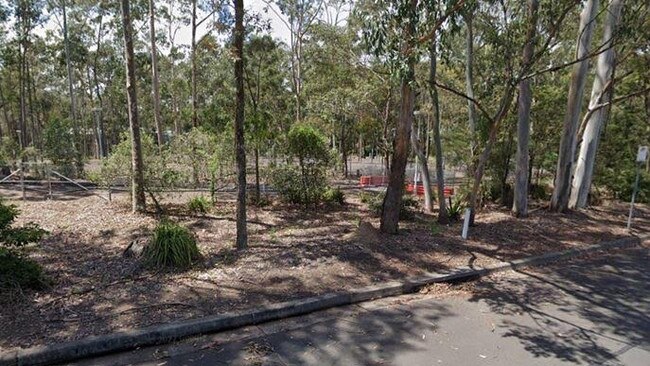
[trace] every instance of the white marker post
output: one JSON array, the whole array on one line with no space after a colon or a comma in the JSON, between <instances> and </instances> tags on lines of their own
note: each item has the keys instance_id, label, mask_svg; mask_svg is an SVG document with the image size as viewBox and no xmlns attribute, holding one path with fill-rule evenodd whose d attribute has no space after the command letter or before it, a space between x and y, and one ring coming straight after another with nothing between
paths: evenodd
<instances>
[{"instance_id":1,"label":"white marker post","mask_svg":"<svg viewBox=\"0 0 650 366\"><path fill-rule=\"evenodd\" d=\"M636 160L637 166L636 176L635 183L631 199L631 204L628 219L627 225L627 229L630 230L633 216L634 206L635 200L638 190L640 175L641 166L646 162L648 158L649 152L648 146L640 146L638 152Z\"/></svg>"},{"instance_id":2,"label":"white marker post","mask_svg":"<svg viewBox=\"0 0 650 366\"><path fill-rule=\"evenodd\" d=\"M471 211L468 207L465 211L463 227L462 232L462 238L466 240L468 237L469 224L471 215Z\"/></svg>"}]
</instances>

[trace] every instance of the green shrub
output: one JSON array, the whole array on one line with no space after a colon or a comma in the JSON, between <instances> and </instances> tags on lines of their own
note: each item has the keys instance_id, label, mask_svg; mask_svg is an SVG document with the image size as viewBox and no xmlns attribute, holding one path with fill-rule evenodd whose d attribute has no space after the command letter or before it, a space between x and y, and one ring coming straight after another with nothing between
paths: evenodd
<instances>
[{"instance_id":1,"label":"green shrub","mask_svg":"<svg viewBox=\"0 0 650 366\"><path fill-rule=\"evenodd\" d=\"M340 205L344 205L345 203L345 196L343 192L340 188L336 187L337 188L332 188L330 187L325 190L323 194L323 200L326 202L331 203L335 203Z\"/></svg>"},{"instance_id":2,"label":"green shrub","mask_svg":"<svg viewBox=\"0 0 650 366\"><path fill-rule=\"evenodd\" d=\"M270 172L271 185L277 190L279 197L286 202L294 204L316 204L322 199L326 186L326 179L322 170L317 168L309 169L304 175L295 167L287 165L276 168Z\"/></svg>"},{"instance_id":3,"label":"green shrub","mask_svg":"<svg viewBox=\"0 0 650 366\"><path fill-rule=\"evenodd\" d=\"M191 232L185 227L170 221L163 221L155 228L152 239L145 248L143 255L146 263L155 267L172 267L185 268L190 266L200 255L195 239Z\"/></svg>"},{"instance_id":4,"label":"green shrub","mask_svg":"<svg viewBox=\"0 0 650 366\"><path fill-rule=\"evenodd\" d=\"M15 205L7 205L0 199L0 289L25 288L41 289L45 284L45 279L42 268L38 263L23 256L16 247L21 247L27 244L37 242L47 233L42 229L32 222L22 227L13 228L12 225L19 212Z\"/></svg>"},{"instance_id":5,"label":"green shrub","mask_svg":"<svg viewBox=\"0 0 650 366\"><path fill-rule=\"evenodd\" d=\"M23 288L42 289L47 283L41 266L36 262L23 256L17 252L4 247L0 247L0 290L8 289L9 290L16 288L23 289Z\"/></svg>"},{"instance_id":6,"label":"green shrub","mask_svg":"<svg viewBox=\"0 0 650 366\"><path fill-rule=\"evenodd\" d=\"M447 209L448 215L450 220L454 221L458 221L462 215L463 212L465 208L465 204L463 200L459 198L457 198L452 200L451 204Z\"/></svg>"},{"instance_id":7,"label":"green shrub","mask_svg":"<svg viewBox=\"0 0 650 366\"><path fill-rule=\"evenodd\" d=\"M29 223L22 227L15 228L11 226L19 212L15 205L8 205L0 200L0 245L19 247L31 243L38 242L47 232L34 223Z\"/></svg>"},{"instance_id":8,"label":"green shrub","mask_svg":"<svg viewBox=\"0 0 650 366\"><path fill-rule=\"evenodd\" d=\"M363 191L359 194L359 198L362 204L363 203L367 204L371 203L376 195L376 194L371 193L369 192Z\"/></svg>"},{"instance_id":9,"label":"green shrub","mask_svg":"<svg viewBox=\"0 0 650 366\"><path fill-rule=\"evenodd\" d=\"M190 199L187 205L190 212L194 214L198 214L205 215L209 211L210 207L210 201L206 197L202 196L198 196Z\"/></svg>"},{"instance_id":10,"label":"green shrub","mask_svg":"<svg viewBox=\"0 0 650 366\"><path fill-rule=\"evenodd\" d=\"M408 220L413 218L415 211L419 205L417 200L413 196L409 195L405 195L402 197L402 201L400 209L399 218L403 220ZM381 193L373 195L368 204L370 209L375 215L379 216L382 214L384 197L385 197L385 193Z\"/></svg>"},{"instance_id":11,"label":"green shrub","mask_svg":"<svg viewBox=\"0 0 650 366\"><path fill-rule=\"evenodd\" d=\"M310 165L320 165L327 164L329 160L329 150L326 138L316 129L310 126L302 124L297 124L292 127L288 134L287 148L289 155L298 159L302 168Z\"/></svg>"},{"instance_id":12,"label":"green shrub","mask_svg":"<svg viewBox=\"0 0 650 366\"><path fill-rule=\"evenodd\" d=\"M263 207L267 206L271 204L271 200L269 198L266 194L260 194L259 198L256 197L255 194L250 194L246 196L249 204L259 207Z\"/></svg>"},{"instance_id":13,"label":"green shrub","mask_svg":"<svg viewBox=\"0 0 650 366\"><path fill-rule=\"evenodd\" d=\"M45 126L43 131L44 149L43 151L45 156L50 159L55 166L61 173L67 176L75 176L82 172L77 172L75 166L75 161L79 159L80 154L74 147L75 143L63 143L74 139L73 128L71 121L67 119L64 120L55 118L49 121Z\"/></svg>"},{"instance_id":14,"label":"green shrub","mask_svg":"<svg viewBox=\"0 0 650 366\"><path fill-rule=\"evenodd\" d=\"M529 194L531 199L538 200L545 200L543 201L550 199L550 195L548 191L547 186L539 184L532 184L529 189Z\"/></svg>"}]
</instances>

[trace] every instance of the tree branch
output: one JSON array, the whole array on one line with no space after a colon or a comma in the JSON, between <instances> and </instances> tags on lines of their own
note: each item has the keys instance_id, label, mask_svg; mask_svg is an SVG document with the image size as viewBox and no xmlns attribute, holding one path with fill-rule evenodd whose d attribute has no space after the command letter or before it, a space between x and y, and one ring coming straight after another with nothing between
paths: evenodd
<instances>
[{"instance_id":1,"label":"tree branch","mask_svg":"<svg viewBox=\"0 0 650 366\"><path fill-rule=\"evenodd\" d=\"M486 118L491 122L494 120L490 114L483 107L476 99L470 97L465 94L454 89L446 85L439 83L435 80L434 85L444 90L463 98L473 103Z\"/></svg>"},{"instance_id":2,"label":"tree branch","mask_svg":"<svg viewBox=\"0 0 650 366\"><path fill-rule=\"evenodd\" d=\"M458 0L454 6L441 17L437 21L433 28L430 30L428 34L424 35L417 40L417 43L420 44L426 43L432 39L435 35L437 31L449 17L459 10L464 4L466 0Z\"/></svg>"}]
</instances>

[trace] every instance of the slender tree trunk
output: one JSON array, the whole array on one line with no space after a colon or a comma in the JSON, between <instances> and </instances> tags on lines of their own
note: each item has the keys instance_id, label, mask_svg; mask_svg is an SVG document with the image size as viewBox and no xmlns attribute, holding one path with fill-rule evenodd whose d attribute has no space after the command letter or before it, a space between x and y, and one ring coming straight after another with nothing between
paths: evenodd
<instances>
[{"instance_id":1,"label":"slender tree trunk","mask_svg":"<svg viewBox=\"0 0 650 366\"><path fill-rule=\"evenodd\" d=\"M426 212L433 212L433 196L431 188L431 183L429 171L428 166L427 158L425 154L418 141L416 134L416 129L411 129L411 143L413 147L414 152L418 158L418 163L422 174L422 178L424 191L424 197L425 199L424 208ZM417 186L414 185L415 192L417 195Z\"/></svg>"},{"instance_id":2,"label":"slender tree trunk","mask_svg":"<svg viewBox=\"0 0 650 366\"><path fill-rule=\"evenodd\" d=\"M469 206L471 214L470 217L470 224L473 225L478 202L480 187L487 163L488 160L501 123L507 115L513 100L514 94L514 87L509 86L501 101L501 103L497 113L492 120L486 145L478 159L474 173L472 189L470 193Z\"/></svg>"},{"instance_id":3,"label":"slender tree trunk","mask_svg":"<svg viewBox=\"0 0 650 366\"><path fill-rule=\"evenodd\" d=\"M346 143L347 137L345 133L345 125L346 121L344 116L341 124L339 144L341 152L343 167L342 171L346 179L349 175L348 166L348 162L347 145Z\"/></svg>"},{"instance_id":4,"label":"slender tree trunk","mask_svg":"<svg viewBox=\"0 0 650 366\"><path fill-rule=\"evenodd\" d=\"M10 120L8 111L7 104L4 97L4 91L2 81L2 79L0 79L0 108L2 109L3 117L7 131L10 129ZM0 124L0 139L3 135L2 128L2 124Z\"/></svg>"},{"instance_id":5,"label":"slender tree trunk","mask_svg":"<svg viewBox=\"0 0 650 366\"><path fill-rule=\"evenodd\" d=\"M23 41L20 53L20 73L19 77L20 89L20 131L18 135L21 151L25 148L26 144L26 118L27 120L26 93L25 82L26 74L25 70L26 68L26 43L27 42ZM23 36L25 38L27 37L24 33Z\"/></svg>"},{"instance_id":6,"label":"slender tree trunk","mask_svg":"<svg viewBox=\"0 0 650 366\"><path fill-rule=\"evenodd\" d=\"M611 102L612 88L606 88L612 82L615 64L615 53L614 48L610 47L618 25L623 4L623 0L611 0L603 34L603 46L608 49L598 56L590 103L588 110L598 109L590 115L585 128L573 178L572 189L569 204L569 208L573 209L586 207L593 176L595 161L600 138L600 134L608 115L609 107L598 108L598 104Z\"/></svg>"},{"instance_id":7,"label":"slender tree trunk","mask_svg":"<svg viewBox=\"0 0 650 366\"><path fill-rule=\"evenodd\" d=\"M528 213L529 159L530 119L530 113L532 97L529 79L522 79L519 84L518 109L516 171L514 189L514 197L512 210L515 217L526 217ZM532 61L533 55L539 4L539 0L528 0L528 7L529 27L527 31L527 39L523 53L523 65L529 65Z\"/></svg>"},{"instance_id":8,"label":"slender tree trunk","mask_svg":"<svg viewBox=\"0 0 650 366\"><path fill-rule=\"evenodd\" d=\"M27 98L29 109L30 135L28 141L32 141L32 144L36 144L37 140L36 131L36 124L34 106L34 93L32 93L33 90L31 86L32 84L32 78L30 64L28 61L26 64L26 72L27 94Z\"/></svg>"},{"instance_id":9,"label":"slender tree trunk","mask_svg":"<svg viewBox=\"0 0 650 366\"><path fill-rule=\"evenodd\" d=\"M196 26L197 18L197 0L192 0L192 20L191 51L191 80L192 120L192 126L197 128L198 124L197 99L197 80L196 57L196 38L197 24Z\"/></svg>"},{"instance_id":10,"label":"slender tree trunk","mask_svg":"<svg viewBox=\"0 0 650 366\"><path fill-rule=\"evenodd\" d=\"M67 71L70 102L70 118L73 125L74 138L72 142L73 150L75 150L76 163L77 167L77 173L81 174L83 170L82 153L82 149L78 146L80 142L79 123L78 123L76 107L76 99L74 93L74 75L72 70L70 50L68 31L67 20L66 1L62 0L61 4L62 4L63 30L66 67Z\"/></svg>"},{"instance_id":11,"label":"slender tree trunk","mask_svg":"<svg viewBox=\"0 0 650 366\"><path fill-rule=\"evenodd\" d=\"M465 69L466 93L468 97L474 99L474 92L473 88L474 80L473 74L474 54L474 50L473 43L474 45L473 24L473 14L465 15L465 20L467 28L466 37L466 56ZM477 124L476 117L476 108L474 104L471 100L468 100L468 122L470 133L470 153L471 163L473 166L477 147L477 143L476 128Z\"/></svg>"},{"instance_id":12,"label":"slender tree trunk","mask_svg":"<svg viewBox=\"0 0 650 366\"><path fill-rule=\"evenodd\" d=\"M383 132L382 136L383 140L382 142L384 149L384 161L386 174L389 174L390 170L390 147L388 136L388 127L389 123L391 106L392 92L392 86L389 86L389 89L384 111L383 120Z\"/></svg>"},{"instance_id":13,"label":"slender tree trunk","mask_svg":"<svg viewBox=\"0 0 650 366\"><path fill-rule=\"evenodd\" d=\"M508 135L508 141L506 146L504 168L503 174L501 178L500 186L501 196L500 201L503 206L508 206L508 194L507 179L509 175L510 171L510 166L512 155L512 147L514 140L514 133L513 129L510 129Z\"/></svg>"},{"instance_id":14,"label":"slender tree trunk","mask_svg":"<svg viewBox=\"0 0 650 366\"><path fill-rule=\"evenodd\" d=\"M244 7L243 0L234 0L235 14L235 25L233 38L234 42L235 56L235 69L236 91L237 99L235 121L235 141L238 185L237 208L237 234L236 243L237 249L242 250L247 248L246 200L246 157L244 137L244 113L245 101L244 78L244 53L243 55L244 31L243 19L244 13Z\"/></svg>"},{"instance_id":15,"label":"slender tree trunk","mask_svg":"<svg viewBox=\"0 0 650 366\"><path fill-rule=\"evenodd\" d=\"M298 36L298 41L296 47L296 67L297 65L296 72L296 122L300 122L302 119L302 57L302 36Z\"/></svg>"},{"instance_id":16,"label":"slender tree trunk","mask_svg":"<svg viewBox=\"0 0 650 366\"><path fill-rule=\"evenodd\" d=\"M156 42L155 21L155 7L154 0L149 0L149 14L150 36L152 67L152 90L153 96L154 120L159 150L162 149L163 144L162 127L162 122L160 100L160 87L158 71L158 58Z\"/></svg>"},{"instance_id":17,"label":"slender tree trunk","mask_svg":"<svg viewBox=\"0 0 650 366\"><path fill-rule=\"evenodd\" d=\"M401 101L399 121L397 126L393 153L389 178L389 182L382 206L382 214L380 224L380 230L385 233L394 234L398 233L399 216L403 197L405 170L407 163L409 152L409 143L413 120L413 115L415 95L412 84L415 78L414 72L415 60L410 54L412 50L410 45L404 47L404 54L408 55L407 68L401 82ZM409 40L415 33L415 25L410 21L404 33L404 39ZM417 12L417 0L410 0L410 6L413 13Z\"/></svg>"},{"instance_id":18,"label":"slender tree trunk","mask_svg":"<svg viewBox=\"0 0 650 366\"><path fill-rule=\"evenodd\" d=\"M132 162L132 212L144 212L146 208L143 172L144 170L138 114L134 54L133 46L132 29L129 0L121 0L122 17L124 40L127 80L126 81L128 111L132 150L131 148Z\"/></svg>"},{"instance_id":19,"label":"slender tree trunk","mask_svg":"<svg viewBox=\"0 0 650 366\"><path fill-rule=\"evenodd\" d=\"M576 136L582 104L588 64L586 57L590 52L590 47L597 11L598 13L599 0L588 0L581 14L577 45L576 59L584 59L573 66L567 104L567 110L565 115L562 135L560 145L553 193L551 200L551 210L561 212L568 209L571 186L571 181L576 145Z\"/></svg>"},{"instance_id":20,"label":"slender tree trunk","mask_svg":"<svg viewBox=\"0 0 650 366\"><path fill-rule=\"evenodd\" d=\"M97 100L96 122L97 130L97 140L100 147L99 149L100 153L100 158L106 157L108 152L107 149L107 142L104 129L103 112L103 101L100 89L100 85L98 73L99 62L99 58L103 28L103 9L100 9L98 30L96 44L96 51L93 64L93 76L94 90Z\"/></svg>"},{"instance_id":21,"label":"slender tree trunk","mask_svg":"<svg viewBox=\"0 0 650 366\"><path fill-rule=\"evenodd\" d=\"M444 166L440 128L440 117L438 91L435 84L437 76L437 43L434 36L429 48L430 58L429 83L429 92L432 104L433 112L433 137L435 149L436 161L436 181L439 210L438 217L438 223L445 224L449 223L449 218L444 195Z\"/></svg>"},{"instance_id":22,"label":"slender tree trunk","mask_svg":"<svg viewBox=\"0 0 650 366\"><path fill-rule=\"evenodd\" d=\"M260 180L259 159L259 148L256 143L256 145L254 150L255 168L255 195L256 201L259 205L261 195L260 190Z\"/></svg>"}]
</instances>

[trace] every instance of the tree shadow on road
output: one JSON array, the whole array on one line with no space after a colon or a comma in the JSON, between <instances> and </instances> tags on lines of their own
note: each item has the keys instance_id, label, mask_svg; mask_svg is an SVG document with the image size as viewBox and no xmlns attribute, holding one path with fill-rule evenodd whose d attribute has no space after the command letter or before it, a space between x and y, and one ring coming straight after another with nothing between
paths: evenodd
<instances>
[{"instance_id":1,"label":"tree shadow on road","mask_svg":"<svg viewBox=\"0 0 650 366\"><path fill-rule=\"evenodd\" d=\"M648 251L641 249L634 252L622 252L597 259L585 266L583 262L576 261L537 271L527 269L518 271L520 276L481 281L475 288L471 300L488 304L491 310L506 316L500 325L504 331L503 336L516 338L526 350L536 357L553 358L568 362L592 364L621 364L617 357L635 347L647 349L650 345L650 275L647 271L647 264L650 259ZM533 320L528 325L513 319L521 314ZM640 261L635 255L644 256Z\"/></svg>"}]
</instances>

